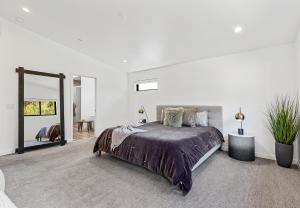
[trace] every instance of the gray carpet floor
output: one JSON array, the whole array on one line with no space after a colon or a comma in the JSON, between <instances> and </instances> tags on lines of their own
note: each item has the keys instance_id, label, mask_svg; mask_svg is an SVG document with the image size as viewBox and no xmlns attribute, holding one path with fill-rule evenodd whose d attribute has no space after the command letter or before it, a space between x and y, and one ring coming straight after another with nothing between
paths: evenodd
<instances>
[{"instance_id":1,"label":"gray carpet floor","mask_svg":"<svg viewBox=\"0 0 300 208\"><path fill-rule=\"evenodd\" d=\"M300 172L296 167L289 169L278 167L273 160L258 159L254 162L243 162L232 159L223 152L218 152L211 157L193 173L193 187L189 194L184 197L175 187L171 186L167 180L140 167L135 166L106 155L95 157L91 152L95 139L76 141L63 147L55 147L26 153L22 155L12 155L0 157L0 166L6 177L6 193L19 208L83 208L87 207L116 208L148 208L219 207L238 208L247 207L268 207L277 208L300 207Z\"/></svg>"}]
</instances>

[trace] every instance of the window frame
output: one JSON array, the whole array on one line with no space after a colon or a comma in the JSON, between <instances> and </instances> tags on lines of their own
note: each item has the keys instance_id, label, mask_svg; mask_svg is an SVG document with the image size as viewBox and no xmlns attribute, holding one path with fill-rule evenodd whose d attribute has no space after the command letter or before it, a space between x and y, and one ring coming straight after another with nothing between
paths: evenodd
<instances>
[{"instance_id":1,"label":"window frame","mask_svg":"<svg viewBox=\"0 0 300 208\"><path fill-rule=\"evenodd\" d=\"M41 105L42 101L41 100L37 101L33 100L31 101L34 102L38 102L39 104L39 114L37 115L25 115L25 108L24 111L24 117L33 117L48 116L56 116L57 114L57 101L53 100L42 100L45 101L54 102L54 114L42 114L42 109ZM24 103L26 102L30 102L31 100L25 100Z\"/></svg>"},{"instance_id":2,"label":"window frame","mask_svg":"<svg viewBox=\"0 0 300 208\"><path fill-rule=\"evenodd\" d=\"M159 86L158 88L159 85L158 80L154 79L152 80L142 80L135 82L134 89L135 87L135 92L139 92L152 91L159 90ZM152 88L154 89L150 89L140 90L139 87L140 84L145 84L147 83L155 83L157 84L157 88L156 89Z\"/></svg>"}]
</instances>

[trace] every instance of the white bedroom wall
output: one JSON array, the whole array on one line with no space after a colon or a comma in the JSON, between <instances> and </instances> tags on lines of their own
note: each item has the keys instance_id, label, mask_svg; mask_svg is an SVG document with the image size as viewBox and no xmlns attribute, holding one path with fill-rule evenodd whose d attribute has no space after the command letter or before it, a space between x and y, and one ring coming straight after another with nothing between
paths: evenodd
<instances>
[{"instance_id":1,"label":"white bedroom wall","mask_svg":"<svg viewBox=\"0 0 300 208\"><path fill-rule=\"evenodd\" d=\"M227 140L227 133L237 131L239 124L234 118L235 114L241 106L246 118L244 125L246 133L254 134L256 139L256 155L267 158L274 158L274 140L266 127L266 120L264 115L267 103L273 100L276 95L289 93L294 95L296 94L295 65L295 44L282 45L235 54L164 67L146 71L128 73L130 118L133 120L137 119L138 115L137 111L140 105L144 105L152 121L155 120L156 105L162 104L203 105L219 105L223 106L223 120L224 134ZM158 79L159 90L154 91L134 92L134 82L146 79ZM295 160L297 157L297 151L295 151Z\"/></svg>"},{"instance_id":2,"label":"white bedroom wall","mask_svg":"<svg viewBox=\"0 0 300 208\"><path fill-rule=\"evenodd\" d=\"M97 136L103 128L119 124L126 121L128 117L127 110L128 103L127 92L127 77L126 73L112 68L83 54L79 53L75 51L20 27L7 21L0 19L0 26L1 30L0 41L0 96L1 100L0 105L0 155L7 154L14 152L17 146L18 130L18 113L17 109L18 97L18 78L14 68L22 66L28 69L56 73L63 73L66 75L65 84L65 110L66 132L66 138L70 140L71 126L72 106L71 99L72 75L83 75L97 78L97 87L96 91L97 95L97 107L95 127Z\"/></svg>"}]
</instances>

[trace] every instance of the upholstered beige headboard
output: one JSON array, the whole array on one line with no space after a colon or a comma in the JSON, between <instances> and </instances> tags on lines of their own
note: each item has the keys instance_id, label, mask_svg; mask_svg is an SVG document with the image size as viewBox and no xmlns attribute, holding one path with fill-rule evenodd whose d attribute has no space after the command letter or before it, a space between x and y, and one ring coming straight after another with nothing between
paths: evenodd
<instances>
[{"instance_id":1,"label":"upholstered beige headboard","mask_svg":"<svg viewBox=\"0 0 300 208\"><path fill-rule=\"evenodd\" d=\"M209 126L213 126L220 130L222 133L223 127L223 119L222 106L203 106L185 105L158 105L157 108L157 115L156 117L158 121L161 120L161 112L164 108L171 107L182 107L185 109L194 109L198 111L207 111L208 113Z\"/></svg>"}]
</instances>

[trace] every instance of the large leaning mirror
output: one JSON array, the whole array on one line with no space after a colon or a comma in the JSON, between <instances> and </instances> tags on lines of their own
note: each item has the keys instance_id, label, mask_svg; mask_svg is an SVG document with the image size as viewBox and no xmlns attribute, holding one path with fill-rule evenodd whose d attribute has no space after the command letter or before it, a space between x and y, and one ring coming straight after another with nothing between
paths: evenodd
<instances>
[{"instance_id":1,"label":"large leaning mirror","mask_svg":"<svg viewBox=\"0 0 300 208\"><path fill-rule=\"evenodd\" d=\"M18 147L16 150L17 153L23 153L24 151L38 149L56 145L65 145L64 128L64 111L63 86L64 74L53 74L49 73L26 70L23 68L18 68L17 71L19 75L19 134Z\"/></svg>"}]
</instances>

